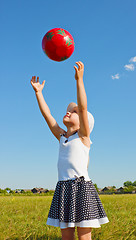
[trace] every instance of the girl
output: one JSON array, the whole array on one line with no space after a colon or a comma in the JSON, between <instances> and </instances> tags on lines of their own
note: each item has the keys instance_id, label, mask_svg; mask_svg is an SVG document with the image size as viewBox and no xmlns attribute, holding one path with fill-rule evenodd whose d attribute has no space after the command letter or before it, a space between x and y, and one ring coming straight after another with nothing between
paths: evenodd
<instances>
[{"instance_id":1,"label":"girl","mask_svg":"<svg viewBox=\"0 0 136 240\"><path fill-rule=\"evenodd\" d=\"M101 224L109 223L109 221L94 185L89 177L87 168L90 146L92 143L90 139L90 134L94 125L94 119L91 113L87 112L87 99L83 81L84 65L81 61L75 63L79 66L74 66L77 91L77 104L72 102L68 105L66 114L63 118L63 122L67 129L66 131L59 127L59 126L51 114L49 109L43 97L42 92L45 83L45 79L41 85L39 82L39 77L32 76L31 85L35 91L40 110L54 136L59 140L59 144L58 171L58 179L47 220L47 225L50 225L61 228L62 240L73 240L74 238L75 226L77 229L79 240L91 240L91 228L99 228Z\"/></svg>"}]
</instances>

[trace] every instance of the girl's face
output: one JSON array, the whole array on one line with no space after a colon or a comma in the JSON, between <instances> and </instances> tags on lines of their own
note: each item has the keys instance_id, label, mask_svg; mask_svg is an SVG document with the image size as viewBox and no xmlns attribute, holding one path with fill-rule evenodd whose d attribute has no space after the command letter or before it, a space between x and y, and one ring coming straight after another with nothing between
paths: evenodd
<instances>
[{"instance_id":1,"label":"girl's face","mask_svg":"<svg viewBox=\"0 0 136 240\"><path fill-rule=\"evenodd\" d=\"M66 127L70 126L71 127L73 126L77 127L78 130L79 126L79 118L78 111L78 107L76 103L70 103L68 106L66 115L63 117L63 122Z\"/></svg>"}]
</instances>

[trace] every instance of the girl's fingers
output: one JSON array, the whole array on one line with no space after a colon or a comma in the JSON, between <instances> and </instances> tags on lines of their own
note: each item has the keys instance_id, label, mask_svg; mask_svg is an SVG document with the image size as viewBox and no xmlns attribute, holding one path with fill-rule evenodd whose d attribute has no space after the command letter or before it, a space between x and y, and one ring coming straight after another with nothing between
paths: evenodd
<instances>
[{"instance_id":1,"label":"girl's fingers","mask_svg":"<svg viewBox=\"0 0 136 240\"><path fill-rule=\"evenodd\" d=\"M37 78L34 76L32 76L32 81L35 82L36 82L35 79Z\"/></svg>"},{"instance_id":2,"label":"girl's fingers","mask_svg":"<svg viewBox=\"0 0 136 240\"><path fill-rule=\"evenodd\" d=\"M34 86L32 81L31 80L31 85Z\"/></svg>"},{"instance_id":3,"label":"girl's fingers","mask_svg":"<svg viewBox=\"0 0 136 240\"><path fill-rule=\"evenodd\" d=\"M42 83L43 87L45 83L45 79Z\"/></svg>"},{"instance_id":4,"label":"girl's fingers","mask_svg":"<svg viewBox=\"0 0 136 240\"><path fill-rule=\"evenodd\" d=\"M84 65L80 60L79 62L82 68L83 66L84 68Z\"/></svg>"},{"instance_id":5,"label":"girl's fingers","mask_svg":"<svg viewBox=\"0 0 136 240\"><path fill-rule=\"evenodd\" d=\"M30 83L31 83L34 88L36 82L37 83L39 83L39 77L37 77L37 82L36 80L36 76L32 76ZM44 87L45 81L46 80L44 80L41 85L43 85ZM38 84L36 84L36 85L37 85Z\"/></svg>"},{"instance_id":6,"label":"girl's fingers","mask_svg":"<svg viewBox=\"0 0 136 240\"><path fill-rule=\"evenodd\" d=\"M78 64L79 70L81 66L79 62L76 62L77 66Z\"/></svg>"},{"instance_id":7,"label":"girl's fingers","mask_svg":"<svg viewBox=\"0 0 136 240\"><path fill-rule=\"evenodd\" d=\"M80 61L77 62L81 65L79 66L82 66L82 62Z\"/></svg>"},{"instance_id":8,"label":"girl's fingers","mask_svg":"<svg viewBox=\"0 0 136 240\"><path fill-rule=\"evenodd\" d=\"M32 76L31 81L31 82L36 83L36 76ZM37 77L37 82L39 82L39 77Z\"/></svg>"},{"instance_id":9,"label":"girl's fingers","mask_svg":"<svg viewBox=\"0 0 136 240\"><path fill-rule=\"evenodd\" d=\"M75 65L74 67L77 72L78 70L76 66Z\"/></svg>"},{"instance_id":10,"label":"girl's fingers","mask_svg":"<svg viewBox=\"0 0 136 240\"><path fill-rule=\"evenodd\" d=\"M31 81L31 85L33 82L33 78L32 76L30 83Z\"/></svg>"},{"instance_id":11,"label":"girl's fingers","mask_svg":"<svg viewBox=\"0 0 136 240\"><path fill-rule=\"evenodd\" d=\"M79 70L83 68L84 68L84 64L80 61L75 63L79 66Z\"/></svg>"}]
</instances>

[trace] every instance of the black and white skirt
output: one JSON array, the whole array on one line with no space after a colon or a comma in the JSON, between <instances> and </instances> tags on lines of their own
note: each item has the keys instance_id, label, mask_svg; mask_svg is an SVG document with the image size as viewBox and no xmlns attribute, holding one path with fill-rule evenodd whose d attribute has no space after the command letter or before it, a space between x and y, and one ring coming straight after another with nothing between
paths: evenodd
<instances>
[{"instance_id":1,"label":"black and white skirt","mask_svg":"<svg viewBox=\"0 0 136 240\"><path fill-rule=\"evenodd\" d=\"M77 177L76 179L72 179L64 181L58 181L55 190L48 216L48 218L46 224L49 225L62 228L73 227L77 226L80 227L86 227L97 228L102 227L99 225L104 224L109 222L109 221L106 214L102 204L95 187L91 180L87 181L85 181L84 176L80 176L82 177Z\"/></svg>"}]
</instances>

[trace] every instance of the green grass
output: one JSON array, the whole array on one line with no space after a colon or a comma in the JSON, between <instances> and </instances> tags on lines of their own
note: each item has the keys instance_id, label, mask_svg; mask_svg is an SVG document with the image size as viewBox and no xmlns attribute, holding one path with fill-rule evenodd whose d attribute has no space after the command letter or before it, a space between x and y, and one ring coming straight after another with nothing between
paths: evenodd
<instances>
[{"instance_id":1,"label":"green grass","mask_svg":"<svg viewBox=\"0 0 136 240\"><path fill-rule=\"evenodd\" d=\"M0 196L0 240L24 240L28 239L33 240L42 240L40 239L49 240L61 240L61 233L60 228L46 225L46 222L52 198L52 196ZM131 240L136 239L136 194L126 194L122 195L99 195L110 222L101 226L101 228L92 229L92 240ZM77 238L77 231L76 233L76 240Z\"/></svg>"}]
</instances>

